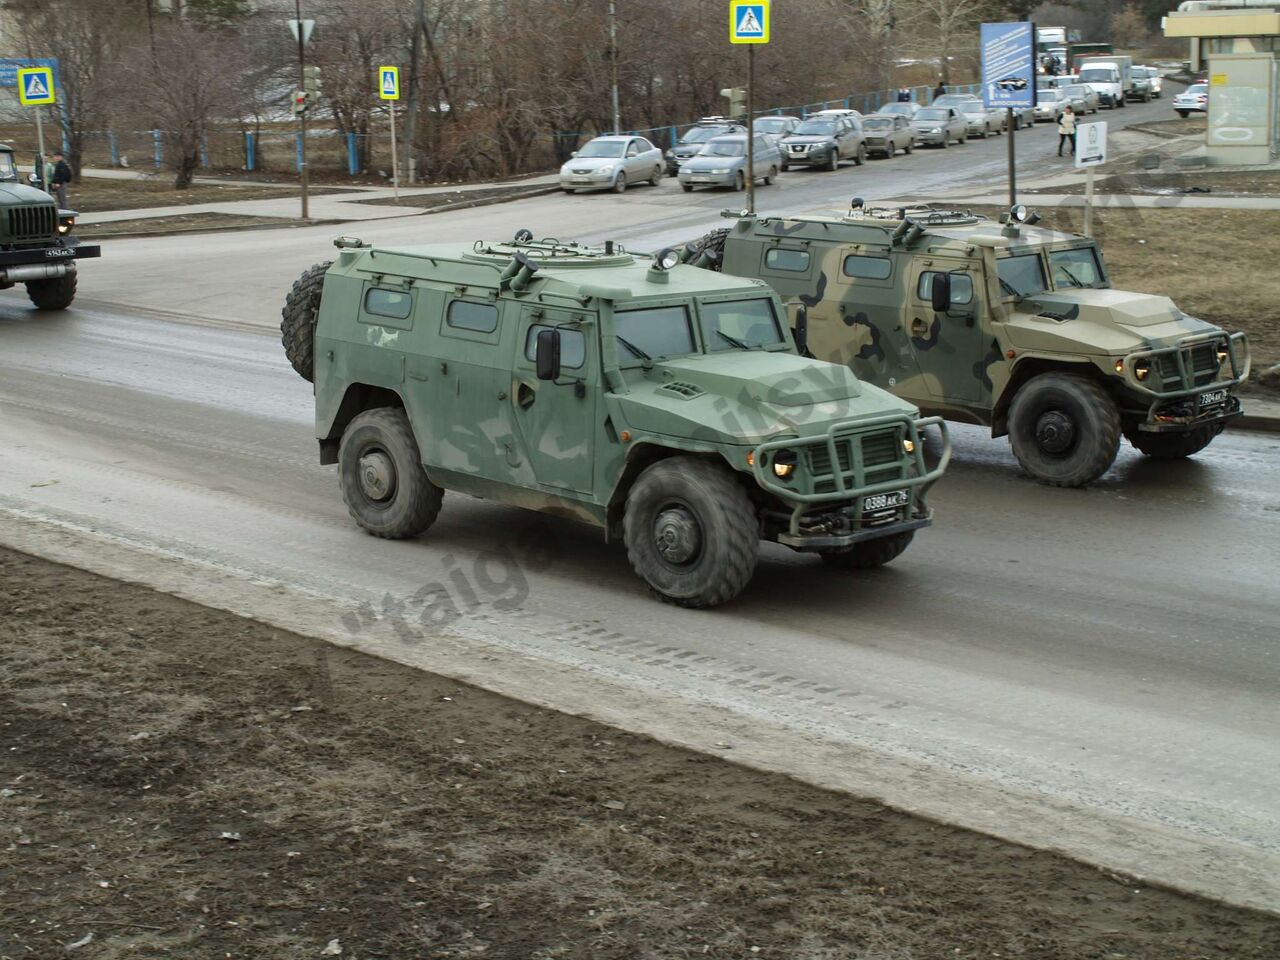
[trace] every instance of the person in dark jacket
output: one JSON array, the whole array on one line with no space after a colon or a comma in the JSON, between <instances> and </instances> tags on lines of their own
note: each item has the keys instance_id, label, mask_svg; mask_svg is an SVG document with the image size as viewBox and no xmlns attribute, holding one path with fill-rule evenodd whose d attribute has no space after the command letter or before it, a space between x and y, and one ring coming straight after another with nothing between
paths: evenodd
<instances>
[{"instance_id":1,"label":"person in dark jacket","mask_svg":"<svg viewBox=\"0 0 1280 960\"><path fill-rule=\"evenodd\" d=\"M61 152L54 152L53 157L53 169L49 184L50 193L56 197L59 207L64 209L68 207L67 186L72 178L72 171Z\"/></svg>"},{"instance_id":2,"label":"person in dark jacket","mask_svg":"<svg viewBox=\"0 0 1280 960\"><path fill-rule=\"evenodd\" d=\"M947 91L945 84L941 79L933 92L933 100L936 100L940 97L946 95Z\"/></svg>"}]
</instances>

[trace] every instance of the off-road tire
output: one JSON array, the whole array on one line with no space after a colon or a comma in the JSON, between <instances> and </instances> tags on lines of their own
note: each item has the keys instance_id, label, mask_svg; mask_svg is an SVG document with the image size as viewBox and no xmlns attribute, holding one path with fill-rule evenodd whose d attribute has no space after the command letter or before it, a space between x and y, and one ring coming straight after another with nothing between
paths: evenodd
<instances>
[{"instance_id":1,"label":"off-road tire","mask_svg":"<svg viewBox=\"0 0 1280 960\"><path fill-rule=\"evenodd\" d=\"M704 251L709 251L715 255L715 262L708 268L718 272L722 270L725 248L729 232L728 228L717 228L695 241L693 245L699 255Z\"/></svg>"},{"instance_id":2,"label":"off-road tire","mask_svg":"<svg viewBox=\"0 0 1280 960\"><path fill-rule=\"evenodd\" d=\"M313 265L307 269L293 285L286 297L280 326L284 351L290 363L300 376L310 382L314 380L314 331L320 305L324 277L333 261L327 261Z\"/></svg>"},{"instance_id":3,"label":"off-road tire","mask_svg":"<svg viewBox=\"0 0 1280 960\"><path fill-rule=\"evenodd\" d=\"M1215 423L1202 425L1185 432L1173 433L1145 433L1127 425L1124 430L1124 434L1132 446L1148 457L1161 460L1173 460L1186 458L1204 449L1223 431L1225 424L1220 421Z\"/></svg>"},{"instance_id":4,"label":"off-road tire","mask_svg":"<svg viewBox=\"0 0 1280 960\"><path fill-rule=\"evenodd\" d=\"M624 172L619 172L616 177L611 189L615 194L621 194L625 192L627 188L627 180Z\"/></svg>"},{"instance_id":5,"label":"off-road tire","mask_svg":"<svg viewBox=\"0 0 1280 960\"><path fill-rule=\"evenodd\" d=\"M431 482L422 466L418 447L406 413L401 408L385 407L367 410L356 416L344 430L339 449L339 479L343 498L353 519L370 534L387 539L405 539L417 536L431 526L440 512L444 490ZM383 500L376 500L366 493L360 477L362 457L375 452L384 453L395 469L390 494Z\"/></svg>"},{"instance_id":6,"label":"off-road tire","mask_svg":"<svg viewBox=\"0 0 1280 960\"><path fill-rule=\"evenodd\" d=\"M819 552L823 562L829 567L840 570L867 570L884 566L903 553L913 540L914 530L894 535L856 543L847 548Z\"/></svg>"},{"instance_id":7,"label":"off-road tire","mask_svg":"<svg viewBox=\"0 0 1280 960\"><path fill-rule=\"evenodd\" d=\"M1039 481L1053 486L1078 487L1087 485L1105 473L1117 456L1121 431L1121 420L1116 403L1099 384L1081 375L1062 372L1049 372L1032 378L1018 390L1010 407L1008 424L1010 441L1014 454L1025 471ZM1037 439L1037 425L1041 418L1054 412L1067 417L1074 425L1073 439L1062 452L1048 452Z\"/></svg>"},{"instance_id":8,"label":"off-road tire","mask_svg":"<svg viewBox=\"0 0 1280 960\"><path fill-rule=\"evenodd\" d=\"M77 275L69 274L62 277L42 280L26 281L26 287L29 298L37 310L59 310L67 308L75 298L77 286Z\"/></svg>"},{"instance_id":9,"label":"off-road tire","mask_svg":"<svg viewBox=\"0 0 1280 960\"><path fill-rule=\"evenodd\" d=\"M628 494L624 518L624 537L630 564L661 601L688 608L706 608L721 605L736 597L751 579L758 559L759 535L755 509L742 486L725 465L693 457L679 456L653 463L640 475ZM700 545L691 559L674 564L659 551L660 518L673 511L694 520Z\"/></svg>"}]
</instances>

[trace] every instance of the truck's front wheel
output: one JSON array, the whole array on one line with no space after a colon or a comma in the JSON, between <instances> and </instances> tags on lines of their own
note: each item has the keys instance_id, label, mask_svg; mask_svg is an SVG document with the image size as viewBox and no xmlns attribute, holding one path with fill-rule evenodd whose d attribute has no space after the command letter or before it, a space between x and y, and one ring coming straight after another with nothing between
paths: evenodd
<instances>
[{"instance_id":1,"label":"truck's front wheel","mask_svg":"<svg viewBox=\"0 0 1280 960\"><path fill-rule=\"evenodd\" d=\"M333 261L326 261L309 267L294 284L287 295L280 326L284 350L292 366L307 381L314 381L314 332L320 304L324 278Z\"/></svg>"},{"instance_id":2,"label":"truck's front wheel","mask_svg":"<svg viewBox=\"0 0 1280 960\"><path fill-rule=\"evenodd\" d=\"M890 562L903 553L914 537L914 530L895 535L856 543L849 548L821 552L822 559L827 566L841 570L864 570L877 568Z\"/></svg>"},{"instance_id":3,"label":"truck's front wheel","mask_svg":"<svg viewBox=\"0 0 1280 960\"><path fill-rule=\"evenodd\" d=\"M1207 447L1224 429L1224 423L1218 422L1197 427L1185 432L1175 433L1144 433L1134 428L1125 430L1125 436L1133 446L1145 455L1156 459L1169 460L1186 458Z\"/></svg>"},{"instance_id":4,"label":"truck's front wheel","mask_svg":"<svg viewBox=\"0 0 1280 960\"><path fill-rule=\"evenodd\" d=\"M1107 471L1117 455L1121 430L1120 416L1115 401L1095 382L1077 374L1052 372L1035 376L1019 389L1012 402L1009 415L1009 436L1013 451L1024 470L1040 481L1054 486L1075 487L1087 485Z\"/></svg>"},{"instance_id":5,"label":"truck's front wheel","mask_svg":"<svg viewBox=\"0 0 1280 960\"><path fill-rule=\"evenodd\" d=\"M701 459L681 456L663 460L645 469L628 494L624 523L624 537L631 566L661 600L684 607L705 608L723 604L738 595L753 575L758 555L758 526L753 504L727 467Z\"/></svg>"},{"instance_id":6,"label":"truck's front wheel","mask_svg":"<svg viewBox=\"0 0 1280 960\"><path fill-rule=\"evenodd\" d=\"M61 310L69 306L75 298L77 286L77 278L75 274L69 274L58 278L28 281L26 285L29 298L38 310Z\"/></svg>"},{"instance_id":7,"label":"truck's front wheel","mask_svg":"<svg viewBox=\"0 0 1280 960\"><path fill-rule=\"evenodd\" d=\"M339 453L339 476L342 495L352 517L366 532L388 539L412 538L424 532L436 519L440 511L444 491L431 482L422 466L418 447L407 414L399 408L376 408L357 415L343 432Z\"/></svg>"}]
</instances>

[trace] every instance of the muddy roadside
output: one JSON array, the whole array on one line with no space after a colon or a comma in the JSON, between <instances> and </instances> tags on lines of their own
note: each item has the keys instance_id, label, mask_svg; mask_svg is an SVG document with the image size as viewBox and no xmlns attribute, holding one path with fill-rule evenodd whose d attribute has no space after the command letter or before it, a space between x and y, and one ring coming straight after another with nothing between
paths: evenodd
<instances>
[{"instance_id":1,"label":"muddy roadside","mask_svg":"<svg viewBox=\"0 0 1280 960\"><path fill-rule=\"evenodd\" d=\"M1280 920L1171 894L1064 860L663 745L613 728L511 701L441 678L17 553L0 553L0 957L361 958L611 958L776 957L791 960L976 960L980 957L1260 960L1280 955Z\"/></svg>"}]
</instances>

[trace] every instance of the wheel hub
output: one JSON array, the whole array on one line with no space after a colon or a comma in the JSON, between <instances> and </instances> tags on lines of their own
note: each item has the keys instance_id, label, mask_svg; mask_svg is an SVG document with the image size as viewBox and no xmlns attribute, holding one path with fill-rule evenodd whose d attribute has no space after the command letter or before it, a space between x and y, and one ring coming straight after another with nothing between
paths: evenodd
<instances>
[{"instance_id":1,"label":"wheel hub","mask_svg":"<svg viewBox=\"0 0 1280 960\"><path fill-rule=\"evenodd\" d=\"M375 451L366 454L360 458L358 472L361 489L365 496L374 501L382 501L391 497L395 491L396 479L394 464L388 455L380 451Z\"/></svg>"},{"instance_id":2,"label":"wheel hub","mask_svg":"<svg viewBox=\"0 0 1280 960\"><path fill-rule=\"evenodd\" d=\"M1067 452L1075 444L1076 428L1074 421L1062 411L1052 410L1042 414L1037 421L1035 429L1037 444L1045 453L1059 455Z\"/></svg>"},{"instance_id":3,"label":"wheel hub","mask_svg":"<svg viewBox=\"0 0 1280 960\"><path fill-rule=\"evenodd\" d=\"M697 521L685 507L673 506L662 511L655 520L654 529L655 544L660 555L666 562L676 565L686 564L700 552L702 536Z\"/></svg>"}]
</instances>

